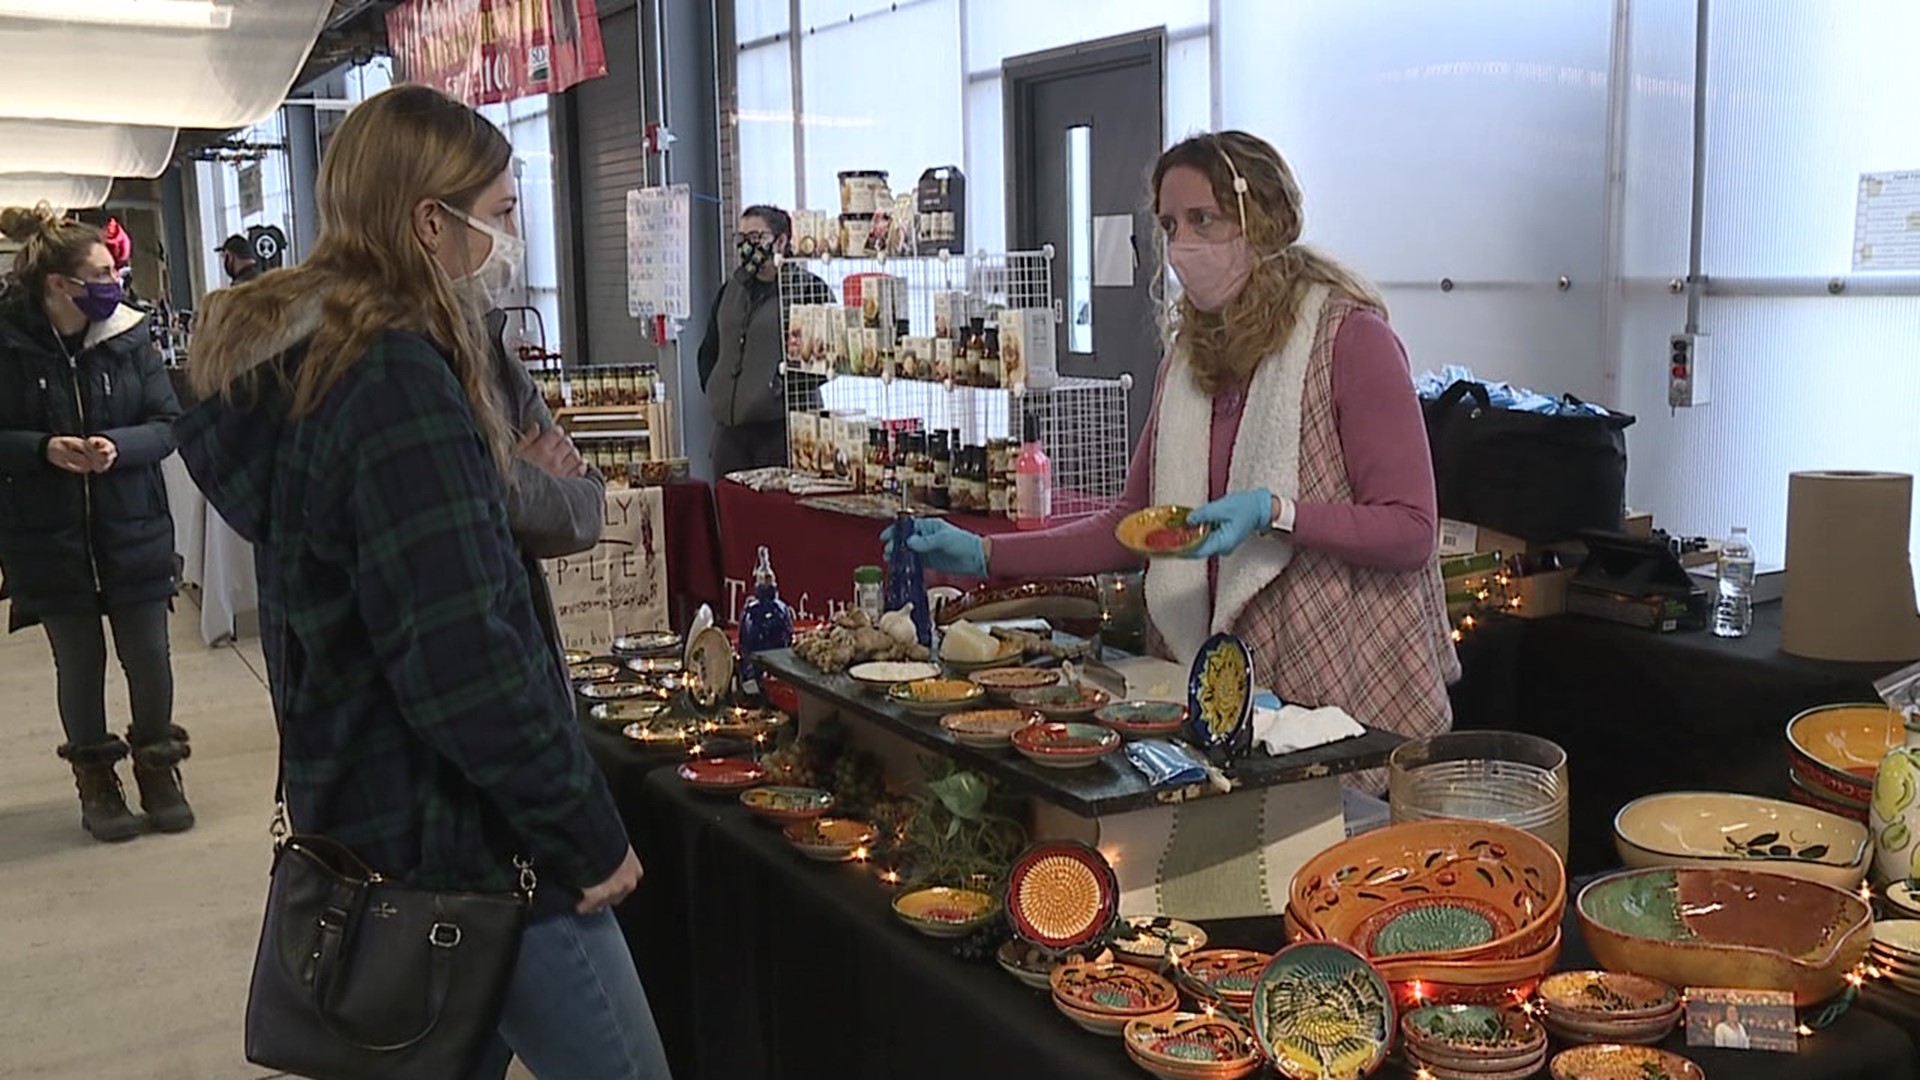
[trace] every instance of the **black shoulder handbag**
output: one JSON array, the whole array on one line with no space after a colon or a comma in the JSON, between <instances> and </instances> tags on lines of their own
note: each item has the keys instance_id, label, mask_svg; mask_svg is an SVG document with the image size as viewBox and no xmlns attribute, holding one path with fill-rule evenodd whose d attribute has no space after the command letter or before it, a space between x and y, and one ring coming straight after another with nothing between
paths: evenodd
<instances>
[{"instance_id":1,"label":"black shoulder handbag","mask_svg":"<svg viewBox=\"0 0 1920 1080\"><path fill-rule=\"evenodd\" d=\"M381 877L344 846L320 836L289 834L282 788L277 783L276 853L245 1018L246 1058L254 1064L317 1080L463 1080L492 1040L514 968L535 880L530 864L516 858L520 890L506 895L423 890Z\"/></svg>"}]
</instances>

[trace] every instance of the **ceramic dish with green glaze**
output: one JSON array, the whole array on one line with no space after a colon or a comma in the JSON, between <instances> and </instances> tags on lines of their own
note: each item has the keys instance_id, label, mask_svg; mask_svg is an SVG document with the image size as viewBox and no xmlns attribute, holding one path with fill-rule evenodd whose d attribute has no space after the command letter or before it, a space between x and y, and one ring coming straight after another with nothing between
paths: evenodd
<instances>
[{"instance_id":1,"label":"ceramic dish with green glaze","mask_svg":"<svg viewBox=\"0 0 1920 1080\"><path fill-rule=\"evenodd\" d=\"M1379 1066L1390 1049L1397 1024L1391 991L1378 972L1356 950L1331 942L1304 942L1278 952L1256 983L1251 1009L1255 1033L1269 1061L1280 1074L1295 1080L1330 1080L1364 1076Z\"/></svg>"}]
</instances>

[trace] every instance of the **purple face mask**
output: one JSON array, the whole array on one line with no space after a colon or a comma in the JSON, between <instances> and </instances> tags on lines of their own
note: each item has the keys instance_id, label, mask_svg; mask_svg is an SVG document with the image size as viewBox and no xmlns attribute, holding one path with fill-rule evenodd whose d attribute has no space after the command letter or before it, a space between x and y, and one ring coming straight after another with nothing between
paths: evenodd
<instances>
[{"instance_id":1,"label":"purple face mask","mask_svg":"<svg viewBox=\"0 0 1920 1080\"><path fill-rule=\"evenodd\" d=\"M124 290L117 281L109 282L82 282L86 291L84 295L73 298L76 306L91 322L102 322L111 317L120 305L124 297Z\"/></svg>"}]
</instances>

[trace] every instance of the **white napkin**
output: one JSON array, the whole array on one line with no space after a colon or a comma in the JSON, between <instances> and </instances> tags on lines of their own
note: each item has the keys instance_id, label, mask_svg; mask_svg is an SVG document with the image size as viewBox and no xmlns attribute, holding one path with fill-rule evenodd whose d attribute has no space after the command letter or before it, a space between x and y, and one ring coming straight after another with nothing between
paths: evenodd
<instances>
[{"instance_id":1,"label":"white napkin","mask_svg":"<svg viewBox=\"0 0 1920 1080\"><path fill-rule=\"evenodd\" d=\"M1275 707L1278 699L1266 694L1257 700L1253 720L1254 739L1274 755L1290 754L1365 734L1365 729L1343 710L1337 707L1307 708L1291 704Z\"/></svg>"}]
</instances>

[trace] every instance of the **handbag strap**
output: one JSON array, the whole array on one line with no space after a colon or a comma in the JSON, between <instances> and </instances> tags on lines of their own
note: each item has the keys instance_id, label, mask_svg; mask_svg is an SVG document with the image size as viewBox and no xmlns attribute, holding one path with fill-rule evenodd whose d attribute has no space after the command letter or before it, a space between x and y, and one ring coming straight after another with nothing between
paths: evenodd
<instances>
[{"instance_id":1,"label":"handbag strap","mask_svg":"<svg viewBox=\"0 0 1920 1080\"><path fill-rule=\"evenodd\" d=\"M462 933L458 925L436 921L429 935L431 954L429 967L427 1020L419 1031L408 1038L386 1044L369 1042L351 1032L331 1014L327 1004L350 924L355 920L355 913L330 904L318 921L314 954L315 972L310 991L315 1012L329 1032L342 1041L368 1052L389 1053L407 1049L427 1038L439 1024L451 984L451 957L461 943ZM356 889L355 907L364 904L366 889Z\"/></svg>"},{"instance_id":2,"label":"handbag strap","mask_svg":"<svg viewBox=\"0 0 1920 1080\"><path fill-rule=\"evenodd\" d=\"M1482 409L1491 409L1492 405L1489 392L1484 384L1470 380L1462 379L1454 382L1435 400L1435 407L1445 413L1449 412L1467 396L1473 396Z\"/></svg>"}]
</instances>

